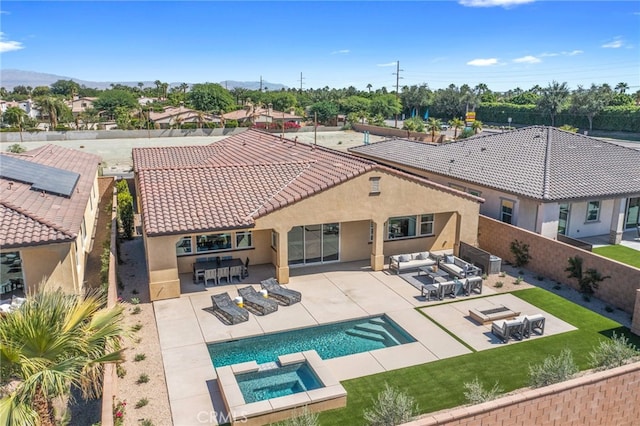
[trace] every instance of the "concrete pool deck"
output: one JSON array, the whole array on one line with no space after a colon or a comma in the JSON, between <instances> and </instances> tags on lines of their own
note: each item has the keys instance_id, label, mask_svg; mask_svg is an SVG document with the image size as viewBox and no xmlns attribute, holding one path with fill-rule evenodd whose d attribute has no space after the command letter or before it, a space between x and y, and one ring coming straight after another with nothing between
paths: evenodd
<instances>
[{"instance_id":1,"label":"concrete pool deck","mask_svg":"<svg viewBox=\"0 0 640 426\"><path fill-rule=\"evenodd\" d=\"M273 275L273 267L258 265L251 268L251 276L239 284L206 288L192 283L190 273L183 277L183 294L181 298L153 302L173 420L174 425L194 425L226 423L229 419L206 344L382 314L386 314L418 341L412 343L323 361L339 381L360 377L470 353L470 349L445 331L449 331L475 350L485 350L503 344L491 334L491 325L479 325L468 318L468 309L503 304L514 308L525 314L541 313L548 317L544 336L568 331L574 328L509 294L499 294L485 286L482 295L427 302L420 296L420 292L398 276L387 271L372 272L364 261L292 270L290 283L286 286L302 293L302 302L291 306L280 306L277 312L264 316L250 315L249 321L231 326L224 324L214 315L203 309L211 307L210 295L227 292L233 298L241 287L252 284L258 288L260 281ZM414 308L424 306L421 311L435 321L435 323Z\"/></svg>"}]
</instances>

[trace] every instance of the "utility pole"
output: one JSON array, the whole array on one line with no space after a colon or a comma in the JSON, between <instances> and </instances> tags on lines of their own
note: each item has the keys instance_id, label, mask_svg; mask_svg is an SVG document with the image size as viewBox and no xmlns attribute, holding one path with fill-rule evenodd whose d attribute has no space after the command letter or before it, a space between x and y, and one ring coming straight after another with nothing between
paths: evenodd
<instances>
[{"instance_id":1,"label":"utility pole","mask_svg":"<svg viewBox=\"0 0 640 426\"><path fill-rule=\"evenodd\" d=\"M260 76L260 92L262 92L263 84L262 76Z\"/></svg>"},{"instance_id":2,"label":"utility pole","mask_svg":"<svg viewBox=\"0 0 640 426\"><path fill-rule=\"evenodd\" d=\"M302 72L300 72L300 92L302 92L303 88L303 79Z\"/></svg>"},{"instance_id":3,"label":"utility pole","mask_svg":"<svg viewBox=\"0 0 640 426\"><path fill-rule=\"evenodd\" d=\"M397 61L397 66L396 73L393 74L396 75L396 97L398 100L399 96L399 79L403 77L400 77L400 71L404 71L405 70L401 70L399 65L399 61ZM397 128L398 126L398 115L396 112L395 117L395 126L393 127Z\"/></svg>"}]
</instances>

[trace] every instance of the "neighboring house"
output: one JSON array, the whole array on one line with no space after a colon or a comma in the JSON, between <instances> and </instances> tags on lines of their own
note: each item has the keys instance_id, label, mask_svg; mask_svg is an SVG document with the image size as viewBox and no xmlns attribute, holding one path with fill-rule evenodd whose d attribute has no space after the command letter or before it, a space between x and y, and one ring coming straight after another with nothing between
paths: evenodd
<instances>
[{"instance_id":1,"label":"neighboring house","mask_svg":"<svg viewBox=\"0 0 640 426\"><path fill-rule=\"evenodd\" d=\"M41 283L69 292L81 294L84 290L84 277L86 258L91 249L93 232L98 212L99 193L98 188L98 170L100 158L96 155L49 144L21 154L0 153L0 262L2 285L8 280L20 281L26 285L25 291L38 289Z\"/></svg>"},{"instance_id":2,"label":"neighboring house","mask_svg":"<svg viewBox=\"0 0 640 426\"><path fill-rule=\"evenodd\" d=\"M209 114L181 106L180 107L166 106L162 112L150 111L150 121L160 128L169 128L186 123L195 123L198 125L202 125L205 123L220 123L220 119Z\"/></svg>"},{"instance_id":3,"label":"neighboring house","mask_svg":"<svg viewBox=\"0 0 640 426\"><path fill-rule=\"evenodd\" d=\"M133 155L136 186L139 201L152 300L180 296L180 274L192 274L194 261L200 257L232 256L250 260L250 264L274 264L277 278L282 284L289 281L290 268L333 262L369 260L373 270L383 270L387 255L428 250L449 250L457 252L460 240L476 245L480 198L344 153L313 145L304 144L257 130L249 130L206 146L134 148Z\"/></svg>"},{"instance_id":4,"label":"neighboring house","mask_svg":"<svg viewBox=\"0 0 640 426\"><path fill-rule=\"evenodd\" d=\"M350 149L350 153L424 177L436 182L482 197L485 201L480 210L482 214L555 239L558 234L577 239L591 236L609 234L611 243L619 243L625 229L634 228L640 220L640 151L551 127L533 126L508 132L477 137L439 145L435 145L399 139L384 141Z\"/></svg>"},{"instance_id":5,"label":"neighboring house","mask_svg":"<svg viewBox=\"0 0 640 426\"><path fill-rule=\"evenodd\" d=\"M249 103L242 109L222 114L222 118L225 120L235 120L239 123L250 123L254 124L263 123L285 123L290 122L300 126L303 119L304 118L296 115L292 109L289 113L275 110L274 111L270 103L267 108L259 107Z\"/></svg>"},{"instance_id":6,"label":"neighboring house","mask_svg":"<svg viewBox=\"0 0 640 426\"><path fill-rule=\"evenodd\" d=\"M74 117L78 116L80 114L89 108L93 108L93 103L99 98L95 97L84 97L74 96L74 99L71 101L67 101L66 103L70 108Z\"/></svg>"},{"instance_id":7,"label":"neighboring house","mask_svg":"<svg viewBox=\"0 0 640 426\"><path fill-rule=\"evenodd\" d=\"M35 108L35 103L30 99L22 101L10 101L0 100L0 110L3 115L6 112L7 108L14 107L18 107L25 111L28 117L33 118L37 118L41 115L39 109Z\"/></svg>"}]
</instances>

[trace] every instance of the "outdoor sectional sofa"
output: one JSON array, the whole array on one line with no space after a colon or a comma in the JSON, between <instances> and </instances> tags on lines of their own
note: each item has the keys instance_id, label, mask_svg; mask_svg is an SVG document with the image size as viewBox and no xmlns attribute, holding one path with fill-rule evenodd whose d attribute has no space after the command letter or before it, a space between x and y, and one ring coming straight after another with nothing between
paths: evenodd
<instances>
[{"instance_id":1,"label":"outdoor sectional sofa","mask_svg":"<svg viewBox=\"0 0 640 426\"><path fill-rule=\"evenodd\" d=\"M428 250L423 252L419 252L406 254L402 254L390 256L389 267L390 270L395 270L398 275L402 271L416 269L420 267L431 266L436 264L436 260L432 258Z\"/></svg>"},{"instance_id":2,"label":"outdoor sectional sofa","mask_svg":"<svg viewBox=\"0 0 640 426\"><path fill-rule=\"evenodd\" d=\"M472 277L477 275L482 271L477 267L453 255L445 255L442 259L439 264L440 268L444 270L450 274L455 276L459 278L463 278Z\"/></svg>"}]
</instances>

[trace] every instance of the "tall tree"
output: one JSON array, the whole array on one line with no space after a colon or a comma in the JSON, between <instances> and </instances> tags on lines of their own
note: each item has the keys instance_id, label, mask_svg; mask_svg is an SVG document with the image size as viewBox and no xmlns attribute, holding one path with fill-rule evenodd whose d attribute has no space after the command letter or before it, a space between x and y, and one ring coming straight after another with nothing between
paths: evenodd
<instances>
[{"instance_id":1,"label":"tall tree","mask_svg":"<svg viewBox=\"0 0 640 426\"><path fill-rule=\"evenodd\" d=\"M465 127L465 123L461 118L455 117L449 121L449 125L454 129L454 140L455 138L456 140L457 136L458 129Z\"/></svg>"},{"instance_id":2,"label":"tall tree","mask_svg":"<svg viewBox=\"0 0 640 426\"><path fill-rule=\"evenodd\" d=\"M404 108L407 110L410 116L414 116L414 111L416 116L420 116L420 110L426 108L431 103L432 93L427 84L422 84L420 85L404 86L400 95L400 99Z\"/></svg>"},{"instance_id":3,"label":"tall tree","mask_svg":"<svg viewBox=\"0 0 640 426\"><path fill-rule=\"evenodd\" d=\"M66 105L62 99L54 96L46 96L35 99L35 104L48 116L52 130L57 127L59 118L67 117L70 116L70 108Z\"/></svg>"},{"instance_id":4,"label":"tall tree","mask_svg":"<svg viewBox=\"0 0 640 426\"><path fill-rule=\"evenodd\" d=\"M72 80L58 80L50 85L51 89L51 93L57 95L61 95L67 98L73 93L78 93L80 88L79 84Z\"/></svg>"},{"instance_id":5,"label":"tall tree","mask_svg":"<svg viewBox=\"0 0 640 426\"><path fill-rule=\"evenodd\" d=\"M429 117L426 124L426 129L430 132L432 137L432 141L435 141L435 135L440 132L442 124L441 120L433 117Z\"/></svg>"},{"instance_id":6,"label":"tall tree","mask_svg":"<svg viewBox=\"0 0 640 426\"><path fill-rule=\"evenodd\" d=\"M0 421L7 425L39 424L45 426L53 426L55 422L53 412L53 398L68 395L72 387L80 388L86 398L99 394L103 364L116 361L122 360L120 348L120 336L124 331L121 325L122 310L120 306L109 309L103 308L104 300L96 295L90 295L85 298L74 294L66 294L61 291L45 290L30 296L20 308L0 321L0 377L3 385L14 382L0 402Z\"/></svg>"},{"instance_id":7,"label":"tall tree","mask_svg":"<svg viewBox=\"0 0 640 426\"><path fill-rule=\"evenodd\" d=\"M628 84L624 82L620 82L615 86L615 90L619 92L617 93L621 93L623 94L629 89L629 85Z\"/></svg>"},{"instance_id":8,"label":"tall tree","mask_svg":"<svg viewBox=\"0 0 640 426\"><path fill-rule=\"evenodd\" d=\"M482 131L483 125L482 121L478 120L474 120L471 127L473 130L475 134L476 134Z\"/></svg>"},{"instance_id":9,"label":"tall tree","mask_svg":"<svg viewBox=\"0 0 640 426\"><path fill-rule=\"evenodd\" d=\"M138 102L136 96L132 92L115 89L113 90L106 90L99 95L98 99L95 100L93 106L99 111L104 111L111 118L115 117L116 108L121 107L125 107L130 110L138 107Z\"/></svg>"},{"instance_id":10,"label":"tall tree","mask_svg":"<svg viewBox=\"0 0 640 426\"><path fill-rule=\"evenodd\" d=\"M332 119L336 117L339 111L338 106L336 103L328 101L321 101L311 105L310 110L311 116L317 115L318 122L323 123L328 123Z\"/></svg>"},{"instance_id":11,"label":"tall tree","mask_svg":"<svg viewBox=\"0 0 640 426\"><path fill-rule=\"evenodd\" d=\"M206 83L202 84L194 84L191 89L187 94L187 100L194 109L207 112L217 113L221 110L230 111L234 110L235 103L233 98L229 92L220 85L215 83Z\"/></svg>"},{"instance_id":12,"label":"tall tree","mask_svg":"<svg viewBox=\"0 0 640 426\"><path fill-rule=\"evenodd\" d=\"M385 118L389 118L401 112L402 105L397 97L393 94L385 94L383 95L377 95L372 97L371 102L369 113L372 116L380 115Z\"/></svg>"},{"instance_id":13,"label":"tall tree","mask_svg":"<svg viewBox=\"0 0 640 426\"><path fill-rule=\"evenodd\" d=\"M555 127L555 118L566 102L569 96L569 90L565 81L561 84L556 81L552 81L547 87L543 89L537 104L538 107L543 114L548 114L551 118L551 125Z\"/></svg>"},{"instance_id":14,"label":"tall tree","mask_svg":"<svg viewBox=\"0 0 640 426\"><path fill-rule=\"evenodd\" d=\"M589 122L589 129L591 132L592 128L593 118L605 108L609 102L610 94L603 87L592 84L591 89L585 89L581 86L571 95L571 104L570 109L572 113L585 116Z\"/></svg>"}]
</instances>

